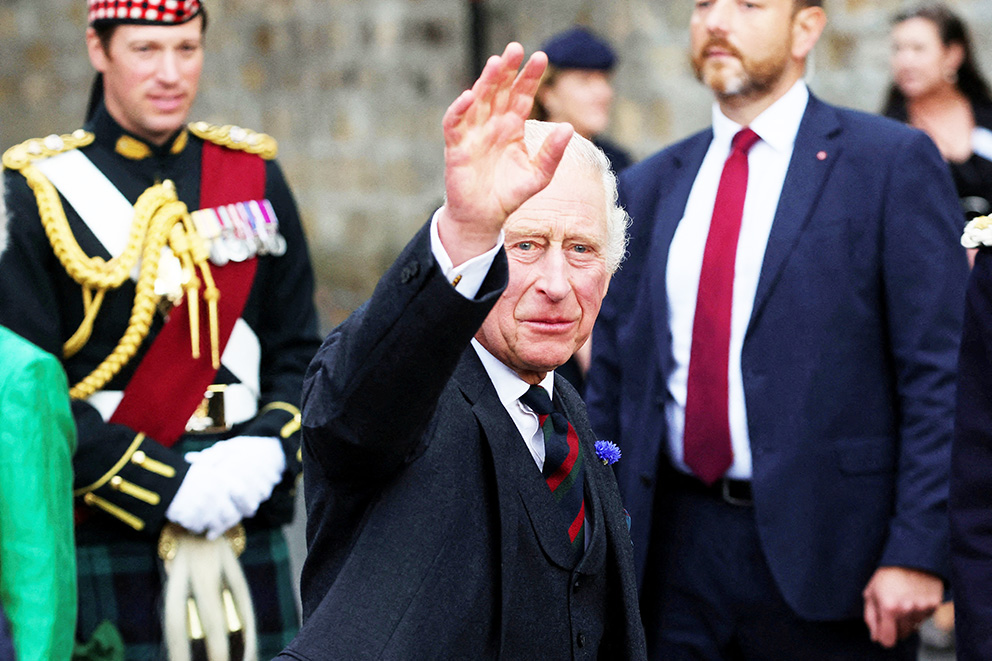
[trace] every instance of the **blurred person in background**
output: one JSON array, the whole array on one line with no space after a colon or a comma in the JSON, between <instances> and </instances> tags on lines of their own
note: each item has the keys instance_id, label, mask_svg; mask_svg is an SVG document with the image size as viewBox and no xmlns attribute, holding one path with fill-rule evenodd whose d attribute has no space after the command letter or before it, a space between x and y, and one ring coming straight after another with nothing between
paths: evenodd
<instances>
[{"instance_id":1,"label":"blurred person in background","mask_svg":"<svg viewBox=\"0 0 992 661\"><path fill-rule=\"evenodd\" d=\"M963 19L942 3L926 3L898 14L893 20L891 32L891 69L893 81L888 93L883 114L925 131L934 141L950 168L961 203L964 221L992 213L992 94L976 60L969 31ZM932 619L920 629L924 643L944 649L953 647L954 609L949 601L939 608ZM969 249L969 259L974 260L975 250Z\"/></svg>"},{"instance_id":2,"label":"blurred person in background","mask_svg":"<svg viewBox=\"0 0 992 661\"><path fill-rule=\"evenodd\" d=\"M88 0L87 54L97 76L86 124L75 132L26 141L4 153L10 243L0 262L0 323L59 358L68 377L79 446L73 461L79 606L76 636L82 642L109 637L122 638L126 660L161 660L166 646L173 659L205 647L217 659L224 649L242 647L245 659L273 657L295 634L299 625L284 527L293 518L295 485L300 472L298 407L304 370L319 346L310 262L296 204L275 157L278 148L272 137L243 128L188 121L205 61L206 9L199 0Z\"/></svg>"},{"instance_id":3,"label":"blurred person in background","mask_svg":"<svg viewBox=\"0 0 992 661\"><path fill-rule=\"evenodd\" d=\"M960 197L965 219L989 214L992 210L992 94L975 58L969 33L964 21L942 3L929 3L897 15L893 21L891 33L891 66L893 81L882 113L925 131L934 141L949 166Z\"/></svg>"},{"instance_id":4,"label":"blurred person in background","mask_svg":"<svg viewBox=\"0 0 992 661\"><path fill-rule=\"evenodd\" d=\"M967 269L953 182L934 143L921 132L894 121L824 103L804 83L807 61L828 20L822 0L713 1L693 3L689 27L693 69L714 95L710 127L627 169L620 177L619 200L633 219L628 258L610 288L594 331L593 359L586 394L592 427L625 453L616 471L631 523L649 655L656 660L793 659L916 659L916 628L941 603L948 571L946 504L957 354Z\"/></svg>"},{"instance_id":5,"label":"blurred person in background","mask_svg":"<svg viewBox=\"0 0 992 661\"><path fill-rule=\"evenodd\" d=\"M548 57L549 65L538 89L532 114L532 118L544 121L571 123L578 134L590 140L604 151L611 163L614 172L618 173L630 165L632 160L628 152L603 136L609 124L614 94L612 83L612 73L617 61L615 51L607 42L584 27L577 26L549 38L540 48Z\"/></svg>"}]
</instances>

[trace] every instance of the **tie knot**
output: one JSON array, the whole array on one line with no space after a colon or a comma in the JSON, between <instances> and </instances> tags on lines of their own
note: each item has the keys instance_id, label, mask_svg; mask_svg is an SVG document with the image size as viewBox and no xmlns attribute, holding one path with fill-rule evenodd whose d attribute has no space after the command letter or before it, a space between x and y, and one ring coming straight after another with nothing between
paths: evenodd
<instances>
[{"instance_id":1,"label":"tie knot","mask_svg":"<svg viewBox=\"0 0 992 661\"><path fill-rule=\"evenodd\" d=\"M747 154L751 147L761 138L751 129L746 127L735 134L732 140L732 150L741 152Z\"/></svg>"},{"instance_id":2,"label":"tie knot","mask_svg":"<svg viewBox=\"0 0 992 661\"><path fill-rule=\"evenodd\" d=\"M520 397L520 401L532 409L537 415L549 415L553 410L551 399L546 390L542 387L538 385L532 385L526 393Z\"/></svg>"}]
</instances>

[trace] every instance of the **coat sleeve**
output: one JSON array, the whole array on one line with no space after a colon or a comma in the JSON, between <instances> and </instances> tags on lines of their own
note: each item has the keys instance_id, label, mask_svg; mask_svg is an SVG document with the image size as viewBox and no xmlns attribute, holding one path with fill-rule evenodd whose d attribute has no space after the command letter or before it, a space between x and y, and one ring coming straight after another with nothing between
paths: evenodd
<instances>
[{"instance_id":1,"label":"coat sleeve","mask_svg":"<svg viewBox=\"0 0 992 661\"><path fill-rule=\"evenodd\" d=\"M886 193L881 245L885 314L899 416L895 504L879 565L917 568L948 577L947 516L948 473L955 401L956 367L963 312L964 288L968 276L964 251L960 244L960 212L949 173L933 142L919 131L911 131L899 147L906 161L892 166Z\"/></svg>"},{"instance_id":2,"label":"coat sleeve","mask_svg":"<svg viewBox=\"0 0 992 661\"><path fill-rule=\"evenodd\" d=\"M308 369L303 392L303 418L304 456L313 455L330 481L373 480L392 474L419 451L439 398L465 349L507 284L506 255L500 250L475 300L465 298L448 283L430 251L429 223L418 233L379 282L371 299L328 336Z\"/></svg>"}]
</instances>

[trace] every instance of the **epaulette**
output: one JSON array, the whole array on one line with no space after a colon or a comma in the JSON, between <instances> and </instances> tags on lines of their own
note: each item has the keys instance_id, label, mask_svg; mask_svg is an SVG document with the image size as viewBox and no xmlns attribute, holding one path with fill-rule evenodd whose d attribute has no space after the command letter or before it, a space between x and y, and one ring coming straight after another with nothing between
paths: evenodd
<instances>
[{"instance_id":1,"label":"epaulette","mask_svg":"<svg viewBox=\"0 0 992 661\"><path fill-rule=\"evenodd\" d=\"M188 129L197 137L221 146L258 155L267 160L275 159L278 148L276 140L269 135L240 127L229 125L220 126L201 121L189 124Z\"/></svg>"},{"instance_id":2,"label":"epaulette","mask_svg":"<svg viewBox=\"0 0 992 661\"><path fill-rule=\"evenodd\" d=\"M35 161L86 146L92 143L94 139L94 133L79 129L70 134L57 135L53 134L43 138L31 139L10 148L3 154L2 161L5 168L13 170L20 170Z\"/></svg>"}]
</instances>

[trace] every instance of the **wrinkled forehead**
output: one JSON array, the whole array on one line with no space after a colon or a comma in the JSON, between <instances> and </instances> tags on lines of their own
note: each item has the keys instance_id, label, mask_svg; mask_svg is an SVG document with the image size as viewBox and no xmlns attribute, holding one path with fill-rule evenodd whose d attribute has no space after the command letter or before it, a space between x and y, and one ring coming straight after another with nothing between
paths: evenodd
<instances>
[{"instance_id":1,"label":"wrinkled forehead","mask_svg":"<svg viewBox=\"0 0 992 661\"><path fill-rule=\"evenodd\" d=\"M602 177L591 165L576 161L563 162L550 184L527 201L509 217L504 227L507 238L526 236L542 236L557 240L572 239L582 237L587 242L605 243L607 235L607 215L606 196Z\"/></svg>"}]
</instances>

